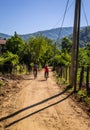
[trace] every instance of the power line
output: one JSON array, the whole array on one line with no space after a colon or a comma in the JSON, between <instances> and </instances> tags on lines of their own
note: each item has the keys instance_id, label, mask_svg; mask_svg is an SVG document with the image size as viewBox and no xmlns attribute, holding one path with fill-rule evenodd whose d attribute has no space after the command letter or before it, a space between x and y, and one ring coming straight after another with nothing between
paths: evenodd
<instances>
[{"instance_id":1,"label":"power line","mask_svg":"<svg viewBox=\"0 0 90 130\"><path fill-rule=\"evenodd\" d=\"M82 0L82 7L85 18L87 25L88 26L89 25L88 22L87 16L85 10L84 5Z\"/></svg>"},{"instance_id":2,"label":"power line","mask_svg":"<svg viewBox=\"0 0 90 130\"><path fill-rule=\"evenodd\" d=\"M63 25L65 19L66 13L68 8L69 0L67 0L66 6L63 18L60 29L60 32L59 32L57 40L58 40L61 34Z\"/></svg>"},{"instance_id":3,"label":"power line","mask_svg":"<svg viewBox=\"0 0 90 130\"><path fill-rule=\"evenodd\" d=\"M59 18L58 18L57 22L53 27L57 26L60 22L60 21L63 17L63 15ZM73 4L74 0L72 0L69 7L67 8L67 12Z\"/></svg>"},{"instance_id":4,"label":"power line","mask_svg":"<svg viewBox=\"0 0 90 130\"><path fill-rule=\"evenodd\" d=\"M62 31L62 29L65 17L66 14L65 13L69 11L75 1L75 0L68 1L70 0L68 0L65 8L64 17L63 15L59 18L58 19L56 24L52 26L54 27L51 28L55 28L55 26L59 25L61 18L62 20L63 18L62 23L60 27L60 31L58 33L57 39L55 40L58 40L61 35ZM69 34L69 31L65 30L65 35L66 33L68 37ZM70 4L69 5L69 3L70 3Z\"/></svg>"}]
</instances>

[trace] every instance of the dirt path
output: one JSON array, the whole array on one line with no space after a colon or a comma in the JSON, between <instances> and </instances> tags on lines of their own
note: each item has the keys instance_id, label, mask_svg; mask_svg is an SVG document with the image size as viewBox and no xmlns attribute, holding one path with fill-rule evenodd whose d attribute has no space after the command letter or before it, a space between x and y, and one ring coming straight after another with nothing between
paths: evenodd
<instances>
[{"instance_id":1,"label":"dirt path","mask_svg":"<svg viewBox=\"0 0 90 130\"><path fill-rule=\"evenodd\" d=\"M2 124L4 130L89 130L90 128L90 119L84 111L80 108L74 102L70 97L70 94L66 94L66 92L62 92L61 88L56 85L55 80L52 75L52 72L50 72L50 76L47 81L45 81L43 75L43 71L41 71L38 75L37 79L34 80L32 76L33 75L24 78L26 79L22 81L20 85L22 85L24 86L22 90L18 93L15 96L12 103L13 110L14 111L9 114L8 115L6 111L3 111L2 116L3 118L0 119L0 121Z\"/></svg>"}]
</instances>

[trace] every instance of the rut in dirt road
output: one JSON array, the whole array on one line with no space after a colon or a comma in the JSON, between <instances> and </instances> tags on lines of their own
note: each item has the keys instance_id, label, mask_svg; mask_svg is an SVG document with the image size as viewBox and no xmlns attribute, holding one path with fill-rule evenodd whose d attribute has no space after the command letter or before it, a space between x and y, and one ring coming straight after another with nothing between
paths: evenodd
<instances>
[{"instance_id":1,"label":"rut in dirt road","mask_svg":"<svg viewBox=\"0 0 90 130\"><path fill-rule=\"evenodd\" d=\"M4 128L4 129L9 130L89 130L90 125L90 121L89 118L86 113L84 113L82 109L77 106L70 97L73 94L71 93L67 93L68 89L66 89L63 91L62 92L62 88L58 87L53 76L53 74L54 73L50 72L50 75L47 81L44 79L43 75L43 71L41 71L38 75L37 79L34 80L31 74L26 80L22 81L24 86L26 86L16 95L17 97L16 104L18 109L17 109L10 114L5 113L5 116L4 113L1 119L0 117L0 122L1 122Z\"/></svg>"}]
</instances>

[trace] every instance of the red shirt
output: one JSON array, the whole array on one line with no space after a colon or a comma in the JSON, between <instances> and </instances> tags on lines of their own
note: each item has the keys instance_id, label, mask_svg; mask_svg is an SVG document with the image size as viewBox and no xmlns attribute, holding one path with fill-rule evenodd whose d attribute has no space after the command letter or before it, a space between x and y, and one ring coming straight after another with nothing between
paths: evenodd
<instances>
[{"instance_id":1,"label":"red shirt","mask_svg":"<svg viewBox=\"0 0 90 130\"><path fill-rule=\"evenodd\" d=\"M45 72L49 72L49 71L48 67L45 67Z\"/></svg>"}]
</instances>

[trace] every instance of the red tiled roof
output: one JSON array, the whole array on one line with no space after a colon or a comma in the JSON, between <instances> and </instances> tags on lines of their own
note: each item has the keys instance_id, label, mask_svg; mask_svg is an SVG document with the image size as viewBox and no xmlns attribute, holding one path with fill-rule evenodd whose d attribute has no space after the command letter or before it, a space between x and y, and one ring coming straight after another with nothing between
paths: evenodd
<instances>
[{"instance_id":1,"label":"red tiled roof","mask_svg":"<svg viewBox=\"0 0 90 130\"><path fill-rule=\"evenodd\" d=\"M5 45L6 44L6 40L0 39L0 44Z\"/></svg>"}]
</instances>

